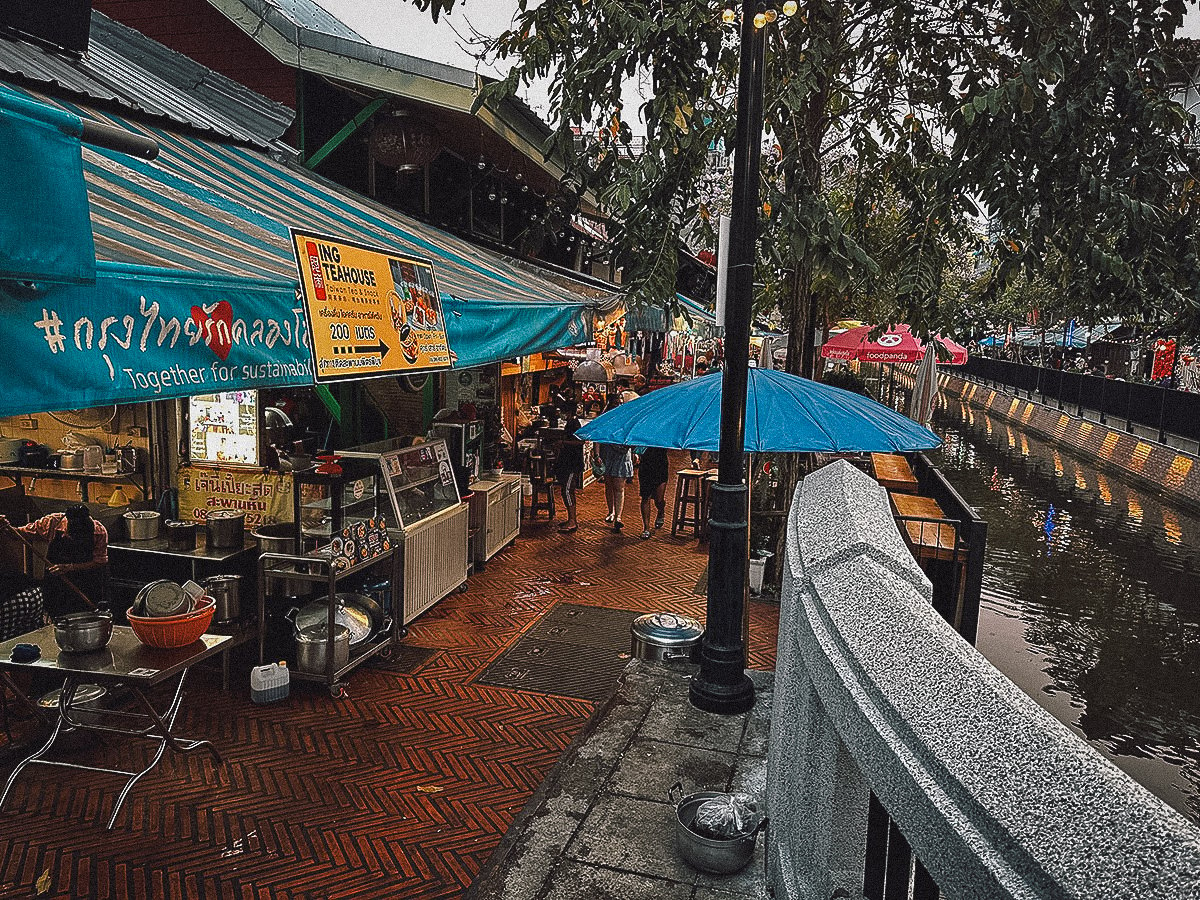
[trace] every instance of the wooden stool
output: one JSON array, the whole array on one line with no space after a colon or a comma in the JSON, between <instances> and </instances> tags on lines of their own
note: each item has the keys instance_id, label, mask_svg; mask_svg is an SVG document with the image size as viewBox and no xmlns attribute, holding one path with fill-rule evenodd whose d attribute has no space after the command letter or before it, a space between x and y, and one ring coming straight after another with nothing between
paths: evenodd
<instances>
[{"instance_id":1,"label":"wooden stool","mask_svg":"<svg viewBox=\"0 0 1200 900\"><path fill-rule=\"evenodd\" d=\"M672 521L672 535L676 535L682 529L691 527L695 534L699 535L702 525L702 484L704 477L708 474L706 470L692 469L682 469L677 472L677 482Z\"/></svg>"},{"instance_id":2,"label":"wooden stool","mask_svg":"<svg viewBox=\"0 0 1200 900\"><path fill-rule=\"evenodd\" d=\"M527 473L530 479L532 492L527 513L528 518L536 519L539 512L548 512L548 519L553 520L556 514L553 490L554 481L551 475L552 470L551 459L544 455L537 455L531 454L527 459Z\"/></svg>"}]
</instances>

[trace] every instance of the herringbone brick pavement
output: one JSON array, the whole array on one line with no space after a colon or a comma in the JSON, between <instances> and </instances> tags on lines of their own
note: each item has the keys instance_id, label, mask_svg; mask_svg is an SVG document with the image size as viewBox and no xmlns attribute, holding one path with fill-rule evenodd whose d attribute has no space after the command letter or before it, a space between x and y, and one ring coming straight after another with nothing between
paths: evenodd
<instances>
[{"instance_id":1,"label":"herringbone brick pavement","mask_svg":"<svg viewBox=\"0 0 1200 900\"><path fill-rule=\"evenodd\" d=\"M470 579L468 592L450 596L414 623L406 643L438 651L410 674L361 667L350 677L348 698L337 702L313 685L295 684L288 700L268 707L251 704L243 676L224 694L214 673L195 672L178 726L181 734L210 736L227 761L218 769L204 756L171 756L135 788L111 833L102 828L118 788L108 776L36 768L23 774L0 815L0 897L185 898L454 898L464 892L511 822L595 708L589 701L474 684L479 673L559 601L650 611L673 610L703 617L704 598L692 593L707 561L706 548L662 532L642 542L637 509L630 505L621 536L605 527L603 489L595 484L582 493L578 533L560 536L556 523L527 523L518 542ZM753 668L773 669L778 606L752 601L750 663ZM129 745L96 745L82 749L90 763L128 765Z\"/></svg>"}]
</instances>

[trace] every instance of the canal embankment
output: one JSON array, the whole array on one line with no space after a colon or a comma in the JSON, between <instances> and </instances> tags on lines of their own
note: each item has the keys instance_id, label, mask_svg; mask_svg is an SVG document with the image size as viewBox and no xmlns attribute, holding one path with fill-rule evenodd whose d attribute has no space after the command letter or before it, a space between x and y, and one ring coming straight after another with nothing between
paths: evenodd
<instances>
[{"instance_id":1,"label":"canal embankment","mask_svg":"<svg viewBox=\"0 0 1200 900\"><path fill-rule=\"evenodd\" d=\"M1013 422L1020 427L1091 461L1099 468L1111 471L1147 490L1193 511L1200 511L1200 459L1194 454L1105 423L1094 421L1000 388L987 385L944 371L939 376L940 387L947 395L955 397L993 416ZM897 372L897 377L907 382L912 380L908 374Z\"/></svg>"}]
</instances>

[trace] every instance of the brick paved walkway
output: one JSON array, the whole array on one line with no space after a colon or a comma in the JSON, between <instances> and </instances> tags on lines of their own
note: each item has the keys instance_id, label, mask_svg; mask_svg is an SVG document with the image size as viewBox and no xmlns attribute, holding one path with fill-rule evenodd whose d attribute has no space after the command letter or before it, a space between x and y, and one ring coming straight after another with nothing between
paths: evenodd
<instances>
[{"instance_id":1,"label":"brick paved walkway","mask_svg":"<svg viewBox=\"0 0 1200 900\"><path fill-rule=\"evenodd\" d=\"M558 601L703 616L704 598L693 593L707 560L706 547L662 532L643 542L636 507L626 510L626 531L616 536L603 524L603 487L593 484L582 493L579 532L560 536L556 523L528 523L517 543L470 579L468 592L449 597L413 624L405 645L432 651L410 675L361 667L350 678L348 699L335 701L315 685L297 684L285 702L263 708L250 703L243 676L224 694L213 672L197 673L180 717L180 733L211 736L227 759L221 770L200 756L170 757L135 789L111 833L101 828L117 790L107 777L36 769L23 775L0 815L0 897L361 898L458 898L497 845L508 826L593 711L593 702L476 684L474 679ZM750 667L773 669L778 607L752 602ZM87 758L125 764L116 748L90 747Z\"/></svg>"}]
</instances>

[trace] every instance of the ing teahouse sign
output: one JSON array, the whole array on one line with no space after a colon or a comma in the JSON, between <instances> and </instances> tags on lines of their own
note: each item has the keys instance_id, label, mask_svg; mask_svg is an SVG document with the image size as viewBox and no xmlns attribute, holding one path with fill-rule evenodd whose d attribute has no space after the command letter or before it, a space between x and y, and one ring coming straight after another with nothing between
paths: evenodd
<instances>
[{"instance_id":1,"label":"ing teahouse sign","mask_svg":"<svg viewBox=\"0 0 1200 900\"><path fill-rule=\"evenodd\" d=\"M291 233L312 349L316 382L410 373L450 367L451 359L432 262L293 229Z\"/></svg>"}]
</instances>

